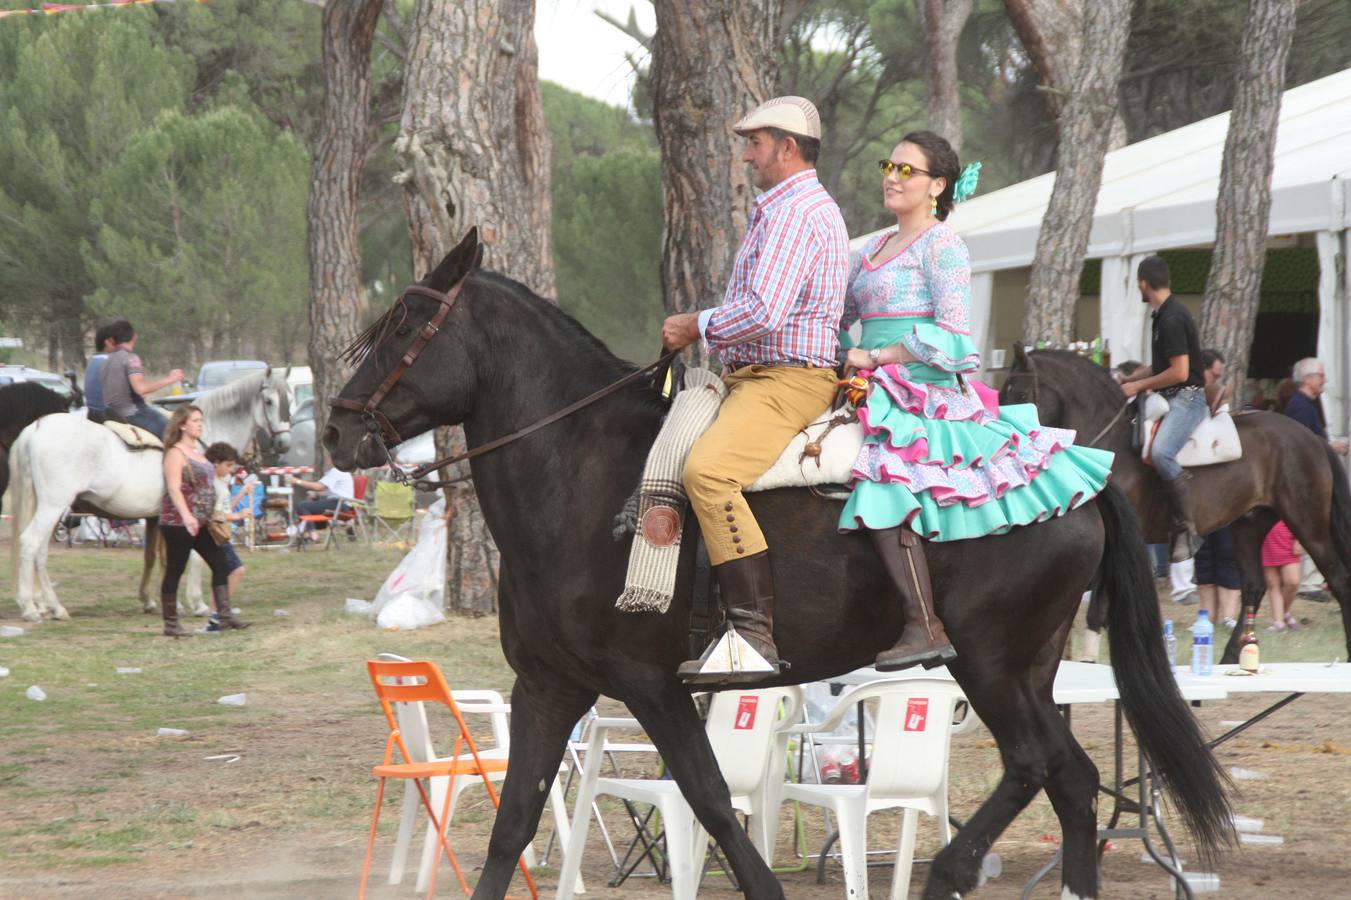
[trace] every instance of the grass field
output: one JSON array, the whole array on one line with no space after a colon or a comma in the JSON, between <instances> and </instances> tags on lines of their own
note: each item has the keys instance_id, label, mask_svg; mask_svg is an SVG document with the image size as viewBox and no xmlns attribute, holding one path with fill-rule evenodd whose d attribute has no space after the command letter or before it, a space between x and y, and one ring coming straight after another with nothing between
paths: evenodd
<instances>
[{"instance_id":1,"label":"grass field","mask_svg":"<svg viewBox=\"0 0 1351 900\"><path fill-rule=\"evenodd\" d=\"M455 686L510 689L514 679L498 648L496 619L461 619L416 632L387 633L341 611L346 597L371 598L401 554L347 543L339 551L245 554L249 570L238 603L255 625L247 631L174 640L159 636L159 618L140 614L134 595L139 563L138 551L52 547L51 568L72 621L31 626L18 620L9 587L0 590L0 622L26 627L23 637L0 639L0 665L11 669L0 690L0 896L105 897L184 896L311 897L350 896L355 889L374 790L369 767L379 759L385 732L362 662L382 651L435 659ZM1283 848L1245 848L1223 868L1227 896L1262 898L1278 883L1297 896L1330 895L1345 869L1340 848L1351 836L1342 813L1351 796L1346 764L1351 735L1342 698L1310 697L1224 749L1222 763L1268 772L1271 780L1239 784L1237 811L1264 819L1287 840ZM1016 897L1020 883L1054 851L1059 826L1043 796L1030 806L994 848L1004 857L1005 875L977 896ZM1338 608L1300 601L1295 611L1309 623L1302 632L1261 636L1264 661L1328 660L1345 654ZM995 744L983 730L954 742L951 794L954 815L967 817L999 781ZM1103 897L1169 896L1165 882L1139 862L1133 846L1105 859ZM647 879L607 889L608 861L593 831L584 872L593 897L663 897L670 891ZM1106 775L1111 738L1111 710L1104 706L1075 709L1075 733ZM481 859L493 815L480 794L455 817L456 835L468 860ZM788 897L837 897L843 893L839 870L835 866L821 887L808 872L783 876ZM1256 700L1197 709L1209 731L1258 708ZM394 791L386 815L374 879L388 855L402 791ZM1183 664L1194 608L1163 605L1176 621ZM734 897L724 878L710 875L700 895ZM808 848L818 847L825 834L818 816L808 816ZM878 845L894 838L894 826L884 817L871 831ZM217 705L217 697L246 692L243 708ZM412 884L377 890L375 896L412 896ZM23 692L35 683L48 693L46 702L28 701ZM920 853L934 850L932 828L921 830ZM1050 879L1036 897L1059 896L1058 879ZM187 737L158 737L160 727L188 729ZM877 872L873 888L883 891L889 872ZM455 893L446 868L441 894ZM779 862L794 862L784 839ZM917 894L925 873L921 866L911 889ZM116 674L118 667L140 668L140 674Z\"/></svg>"}]
</instances>

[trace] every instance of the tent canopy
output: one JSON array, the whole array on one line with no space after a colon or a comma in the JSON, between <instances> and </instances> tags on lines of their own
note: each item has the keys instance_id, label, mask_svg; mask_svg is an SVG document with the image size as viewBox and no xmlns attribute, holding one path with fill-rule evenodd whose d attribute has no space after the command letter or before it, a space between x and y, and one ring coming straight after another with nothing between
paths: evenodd
<instances>
[{"instance_id":1,"label":"tent canopy","mask_svg":"<svg viewBox=\"0 0 1351 900\"><path fill-rule=\"evenodd\" d=\"M1223 152L1229 120L1228 112L1107 153L1087 254L1091 258L1123 256L1169 248L1212 244L1215 236L1215 209ZM1272 182L1271 235L1340 230L1351 224L1351 73L1350 69L1286 91L1281 105ZM1030 265L1053 185L1054 172L963 202L949 221L968 243L974 271L990 271Z\"/></svg>"}]
</instances>

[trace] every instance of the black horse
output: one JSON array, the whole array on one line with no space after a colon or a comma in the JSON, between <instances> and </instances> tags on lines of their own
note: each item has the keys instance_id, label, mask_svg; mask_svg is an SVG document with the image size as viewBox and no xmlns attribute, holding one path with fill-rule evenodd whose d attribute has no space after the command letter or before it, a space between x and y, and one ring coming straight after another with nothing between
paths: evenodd
<instances>
[{"instance_id":1,"label":"black horse","mask_svg":"<svg viewBox=\"0 0 1351 900\"><path fill-rule=\"evenodd\" d=\"M39 417L50 414L68 412L68 399L34 382L22 382L0 388L0 500L1 504L9 481L8 455L10 447L23 429Z\"/></svg>"},{"instance_id":2,"label":"black horse","mask_svg":"<svg viewBox=\"0 0 1351 900\"><path fill-rule=\"evenodd\" d=\"M1339 459L1327 445L1303 425L1285 416L1260 411L1234 416L1244 453L1240 460L1193 469L1192 514L1199 533L1205 534L1230 524L1241 577L1243 604L1259 607L1265 590L1260 545L1277 520L1284 520L1317 565L1341 607L1347 647L1351 654L1351 490ZM1069 351L1040 350L1029 353L1016 345L1014 362L1000 394L1001 403L1034 402L1043 423L1077 430L1082 440L1101 435L1096 445L1115 452L1113 481L1127 496L1140 517L1148 541L1168 543L1170 521L1159 475L1132 450L1129 417L1114 418L1126 402L1123 391L1104 369ZM1237 663L1240 629L1234 629L1221 661Z\"/></svg>"},{"instance_id":3,"label":"black horse","mask_svg":"<svg viewBox=\"0 0 1351 900\"><path fill-rule=\"evenodd\" d=\"M613 605L623 586L631 544L611 536L612 521L634 491L665 409L650 384L635 383L556 423L472 460L472 472L484 515L501 551L500 615L503 650L518 677L512 693L512 755L486 863L474 897L504 897L517 858L533 835L570 730L601 693L626 703L658 748L698 818L721 846L747 897L783 897L781 887L739 824L689 693L674 674L687 653L692 565L688 540L673 606L666 614L618 612ZM1110 587L1111 647L1126 714L1202 848L1209 850L1227 839L1229 814L1218 770L1164 660L1158 611L1138 526L1122 495L1112 490L1065 517L1003 536L931 546L930 559L940 611L959 656L950 669L998 743L1006 771L998 787L933 863L925 897L945 897L975 888L980 861L996 838L1043 787L1063 826L1065 889L1079 898L1097 896L1096 820L1097 771L1052 703L1052 686L1066 626L1089 582L1098 576ZM632 372L566 314L509 278L477 269L478 240L473 230L422 283L432 294L409 291L364 335L365 358L339 397L323 438L338 468L383 464L380 433L410 434L462 422L470 448L515 431ZM867 665L898 636L903 618L867 539L837 531L841 504L793 488L749 496L769 541L777 606L775 640L791 666L781 683L814 681ZM388 393L379 386L408 359L415 360ZM374 395L380 416L356 413Z\"/></svg>"}]
</instances>

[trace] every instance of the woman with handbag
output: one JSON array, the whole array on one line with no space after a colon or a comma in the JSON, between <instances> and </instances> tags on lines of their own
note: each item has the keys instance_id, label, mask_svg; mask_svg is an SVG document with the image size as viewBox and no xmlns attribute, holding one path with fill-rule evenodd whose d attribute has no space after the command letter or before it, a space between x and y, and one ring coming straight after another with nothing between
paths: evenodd
<instances>
[{"instance_id":1,"label":"woman with handbag","mask_svg":"<svg viewBox=\"0 0 1351 900\"><path fill-rule=\"evenodd\" d=\"M165 568L161 588L161 602L164 636L185 637L191 633L179 625L177 615L177 595L179 583L191 552L196 551L211 569L213 604L217 610L220 624L226 627L245 627L229 613L228 563L219 542L208 526L215 504L214 469L197 447L204 428L203 413L195 406L186 403L174 412L165 431L164 467L166 490L161 506L160 527L166 546Z\"/></svg>"}]
</instances>

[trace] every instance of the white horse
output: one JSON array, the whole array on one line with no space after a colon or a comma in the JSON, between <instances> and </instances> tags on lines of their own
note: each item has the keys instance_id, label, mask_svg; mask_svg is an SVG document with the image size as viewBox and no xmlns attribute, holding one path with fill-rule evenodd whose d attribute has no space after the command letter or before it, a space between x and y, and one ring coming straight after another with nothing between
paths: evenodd
<instances>
[{"instance_id":1,"label":"white horse","mask_svg":"<svg viewBox=\"0 0 1351 900\"><path fill-rule=\"evenodd\" d=\"M66 509L73 506L113 519L147 519L145 560L139 592L144 612L153 613L159 608L149 589L156 553L158 520L164 489L161 450L132 451L109 429L72 414L54 414L38 419L23 430L9 451L14 501L13 535L16 596L22 618L38 622L44 615L64 620L70 617L57 598L46 567L51 532ZM257 429L263 429L277 442L289 441L288 389L284 370L269 369L247 375L195 400L204 416L203 444L226 441L243 452Z\"/></svg>"}]
</instances>

